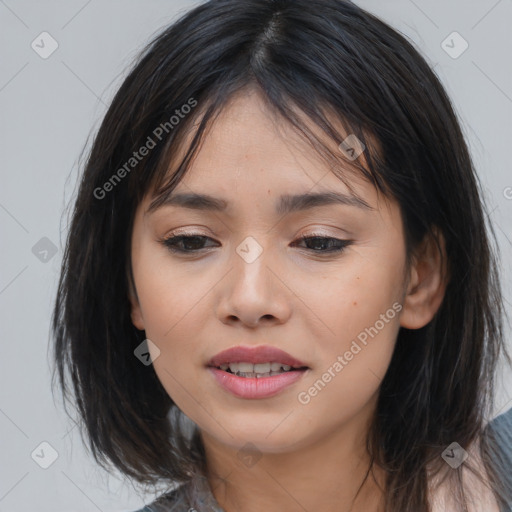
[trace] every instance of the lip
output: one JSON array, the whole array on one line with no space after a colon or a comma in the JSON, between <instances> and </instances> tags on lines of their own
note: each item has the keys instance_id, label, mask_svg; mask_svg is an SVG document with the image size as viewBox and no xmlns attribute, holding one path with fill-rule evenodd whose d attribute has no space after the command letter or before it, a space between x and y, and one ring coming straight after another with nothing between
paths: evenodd
<instances>
[{"instance_id":1,"label":"lip","mask_svg":"<svg viewBox=\"0 0 512 512\"><path fill-rule=\"evenodd\" d=\"M207 368L213 375L222 388L239 398L250 399L259 399L268 398L276 395L285 389L300 380L309 369L296 370L283 373L279 375L258 378L240 377L214 367Z\"/></svg>"},{"instance_id":2,"label":"lip","mask_svg":"<svg viewBox=\"0 0 512 512\"><path fill-rule=\"evenodd\" d=\"M217 354L208 362L207 366L214 367L218 367L222 364L226 364L240 362L246 362L254 364L269 362L276 362L288 365L297 368L306 367L306 364L280 349L266 345L261 345L256 347L240 346L232 347Z\"/></svg>"},{"instance_id":3,"label":"lip","mask_svg":"<svg viewBox=\"0 0 512 512\"><path fill-rule=\"evenodd\" d=\"M256 347L238 346L223 351L214 356L208 363L208 369L222 388L239 398L250 399L262 399L274 396L301 379L309 370L306 364L287 353L274 347L266 345L261 345ZM278 375L257 378L245 377L240 377L217 368L223 364L235 363L246 362L254 364L269 362L276 362L291 366L296 369Z\"/></svg>"}]
</instances>

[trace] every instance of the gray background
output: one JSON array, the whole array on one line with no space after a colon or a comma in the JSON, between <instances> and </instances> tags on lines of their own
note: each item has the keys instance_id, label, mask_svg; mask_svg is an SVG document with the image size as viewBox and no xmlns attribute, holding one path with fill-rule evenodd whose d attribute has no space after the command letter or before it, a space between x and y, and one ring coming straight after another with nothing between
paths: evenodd
<instances>
[{"instance_id":1,"label":"gray background","mask_svg":"<svg viewBox=\"0 0 512 512\"><path fill-rule=\"evenodd\" d=\"M77 159L90 132L95 130L135 54L160 29L197 2L168 0L46 1L0 0L0 128L1 154L0 225L1 232L0 307L2 318L2 342L0 404L0 512L131 511L152 499L152 495L139 493L118 475L104 474L84 451L78 429L66 418L59 404L52 399L47 349L50 313L55 291L67 221L64 209L74 194L78 172ZM483 185L502 253L504 290L509 313L511 301L512 177L509 158L512 108L511 40L512 0L451 0L361 0L356 3L383 18L412 39L438 73L455 104L472 149L472 153ZM30 45L44 31L50 33L60 46L45 60ZM502 372L504 382L498 394L496 413L511 407L512 381L510 371ZM37 447L40 462L50 461L51 450L39 444L47 441L59 456L47 469L42 469L30 456ZM462 41L452 36L444 45L452 56L443 49L442 42L456 30L470 45L458 58L451 57L462 49Z\"/></svg>"}]
</instances>

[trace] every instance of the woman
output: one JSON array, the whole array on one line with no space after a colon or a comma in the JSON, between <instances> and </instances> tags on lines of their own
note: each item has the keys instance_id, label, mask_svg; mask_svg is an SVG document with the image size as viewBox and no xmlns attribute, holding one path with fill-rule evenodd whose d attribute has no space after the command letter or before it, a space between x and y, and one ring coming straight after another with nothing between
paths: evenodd
<instances>
[{"instance_id":1,"label":"woman","mask_svg":"<svg viewBox=\"0 0 512 512\"><path fill-rule=\"evenodd\" d=\"M65 370L69 370L79 411L97 462L108 462L140 483L184 484L176 491L167 492L144 510L307 511L504 511L511 503L509 444L504 447L495 437L509 440L510 414L489 427L486 420L491 411L498 355L504 353L500 287L476 175L453 109L438 79L415 49L393 29L352 3L339 0L223 0L206 2L187 13L150 44L117 93L95 138L76 200L54 315L55 357L61 385L66 391Z\"/></svg>"}]
</instances>

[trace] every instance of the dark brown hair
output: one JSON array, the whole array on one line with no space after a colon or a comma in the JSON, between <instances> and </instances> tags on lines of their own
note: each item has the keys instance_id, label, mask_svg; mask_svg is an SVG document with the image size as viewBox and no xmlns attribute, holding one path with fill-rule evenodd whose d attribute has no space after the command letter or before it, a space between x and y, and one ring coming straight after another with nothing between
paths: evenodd
<instances>
[{"instance_id":1,"label":"dark brown hair","mask_svg":"<svg viewBox=\"0 0 512 512\"><path fill-rule=\"evenodd\" d=\"M146 193L155 187L155 200L174 188L183 176L209 125L232 96L250 87L260 90L273 113L291 124L337 171L340 154L333 158L307 125L313 123L332 139L340 141L344 138L331 122L333 116L366 145L366 166L354 164L381 192L397 201L403 217L408 257L425 236L439 232L444 236L450 279L442 305L433 320L421 330L400 329L392 361L382 383L375 419L368 436L368 448L375 462L387 470L386 510L396 512L428 512L427 467L439 471L447 467L439 454L455 440L464 448L481 439L483 457L500 503L509 498L500 482L500 470L489 456L489 442L484 434L485 420L492 411L496 364L503 347L502 334L503 309L495 255L479 186L469 152L450 101L434 72L406 39L383 22L346 0L211 0L185 14L147 46L115 96L96 135L85 164L69 230L53 318L54 360L65 399L75 405L94 457L101 465L111 465L141 483L185 482L203 462L201 447L190 443L179 423L169 421L168 413L176 407L157 378L152 366L143 366L133 353L146 336L131 324L128 294L131 279L130 242L135 210ZM201 122L184 159L177 163L172 158L199 111ZM460 511L465 509L460 477L466 464L451 472L454 492L460 495ZM154 145L144 157L129 160L151 139ZM167 175L171 162L177 170Z\"/></svg>"}]
</instances>

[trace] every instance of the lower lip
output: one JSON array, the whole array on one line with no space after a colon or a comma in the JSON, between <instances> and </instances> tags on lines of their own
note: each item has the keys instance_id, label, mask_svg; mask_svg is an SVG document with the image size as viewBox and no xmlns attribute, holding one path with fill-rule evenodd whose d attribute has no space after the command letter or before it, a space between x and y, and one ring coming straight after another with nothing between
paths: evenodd
<instances>
[{"instance_id":1,"label":"lower lip","mask_svg":"<svg viewBox=\"0 0 512 512\"><path fill-rule=\"evenodd\" d=\"M279 375L258 378L240 377L217 368L209 367L209 369L213 374L219 384L225 389L237 397L248 399L254 399L267 398L276 395L303 377L307 370L300 370L285 372Z\"/></svg>"}]
</instances>

